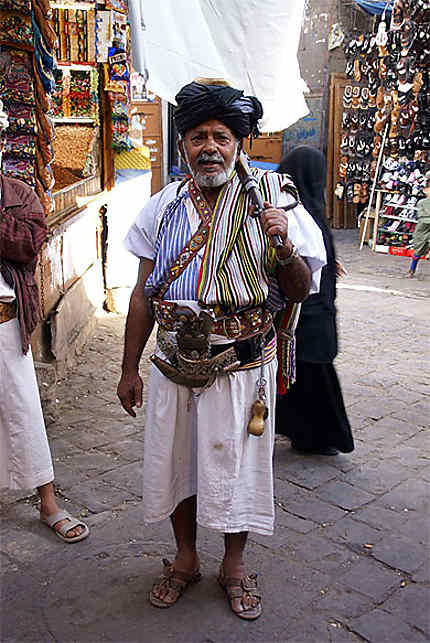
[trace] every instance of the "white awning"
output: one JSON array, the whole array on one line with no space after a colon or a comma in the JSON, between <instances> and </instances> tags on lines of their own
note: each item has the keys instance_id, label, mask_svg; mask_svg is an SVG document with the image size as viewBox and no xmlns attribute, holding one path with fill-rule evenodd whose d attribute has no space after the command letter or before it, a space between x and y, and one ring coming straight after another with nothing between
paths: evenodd
<instances>
[{"instance_id":1,"label":"white awning","mask_svg":"<svg viewBox=\"0 0 430 643\"><path fill-rule=\"evenodd\" d=\"M225 78L235 87L259 98L264 108L262 130L267 132L284 130L309 112L303 94L308 89L301 77L297 57L305 0L160 0L129 0L129 7L132 41L133 67L139 72L148 74L148 88L163 99L175 104L174 97L181 87L199 76Z\"/></svg>"}]
</instances>

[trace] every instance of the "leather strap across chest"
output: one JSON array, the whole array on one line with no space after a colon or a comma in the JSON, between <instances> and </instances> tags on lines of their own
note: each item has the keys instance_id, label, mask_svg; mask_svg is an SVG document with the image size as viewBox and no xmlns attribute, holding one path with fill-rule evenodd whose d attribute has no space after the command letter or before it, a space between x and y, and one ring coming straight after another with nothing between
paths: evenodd
<instances>
[{"instance_id":1,"label":"leather strap across chest","mask_svg":"<svg viewBox=\"0 0 430 643\"><path fill-rule=\"evenodd\" d=\"M161 299L170 287L171 283L179 277L194 258L202 247L204 247L208 239L212 217L212 210L197 187L193 179L191 179L189 185L190 196L201 220L201 224L195 233L181 251L169 270L167 279L159 291L158 296Z\"/></svg>"}]
</instances>

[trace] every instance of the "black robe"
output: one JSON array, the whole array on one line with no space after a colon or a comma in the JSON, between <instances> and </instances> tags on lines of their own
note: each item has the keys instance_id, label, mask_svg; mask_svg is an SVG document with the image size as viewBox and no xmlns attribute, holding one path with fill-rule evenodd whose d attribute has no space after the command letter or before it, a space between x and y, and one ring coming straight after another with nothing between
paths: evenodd
<instances>
[{"instance_id":1,"label":"black robe","mask_svg":"<svg viewBox=\"0 0 430 643\"><path fill-rule=\"evenodd\" d=\"M343 452L350 452L355 448L339 382L333 363L338 351L335 298L336 294L336 258L333 240L325 215L325 161L323 155L313 147L299 146L287 155L278 168L278 172L290 174L297 188L301 201L321 230L327 254L327 264L322 270L319 293L311 295L303 302L296 332L296 352L297 364L296 381L285 396L278 396L276 411L276 432L287 435L295 448L305 451L313 451L333 447Z\"/></svg>"}]
</instances>

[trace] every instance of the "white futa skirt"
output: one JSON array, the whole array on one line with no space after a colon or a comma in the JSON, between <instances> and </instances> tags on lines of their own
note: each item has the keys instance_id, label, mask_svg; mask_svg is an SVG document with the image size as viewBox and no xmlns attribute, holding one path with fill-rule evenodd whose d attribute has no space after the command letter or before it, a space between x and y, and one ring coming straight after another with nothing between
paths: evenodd
<instances>
[{"instance_id":1,"label":"white futa skirt","mask_svg":"<svg viewBox=\"0 0 430 643\"><path fill-rule=\"evenodd\" d=\"M263 437L248 436L247 429L252 405L256 398L257 382L260 376L259 368L218 377L212 386L205 390L197 389L191 393L188 388L174 384L152 366L149 382L145 432L143 501L145 522L150 523L167 518L181 501L193 495L197 495L197 520L200 525L227 533L247 531L270 535L273 531L274 515L272 458L274 441L274 421L277 360L273 359L265 368L267 405L270 409Z\"/></svg>"},{"instance_id":2,"label":"white futa skirt","mask_svg":"<svg viewBox=\"0 0 430 643\"><path fill-rule=\"evenodd\" d=\"M39 393L31 350L25 355L22 352L18 321L14 319L0 325L0 487L12 489L31 489L52 481L54 477L52 462L40 401Z\"/></svg>"}]
</instances>

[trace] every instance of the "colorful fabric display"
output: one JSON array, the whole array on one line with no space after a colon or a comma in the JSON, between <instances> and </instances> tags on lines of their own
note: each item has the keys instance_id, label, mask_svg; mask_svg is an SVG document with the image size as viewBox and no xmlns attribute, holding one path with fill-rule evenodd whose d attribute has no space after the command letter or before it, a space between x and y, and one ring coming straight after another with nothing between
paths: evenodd
<instances>
[{"instance_id":1,"label":"colorful fabric display","mask_svg":"<svg viewBox=\"0 0 430 643\"><path fill-rule=\"evenodd\" d=\"M8 132L13 133L20 133L24 132L34 134L36 130L36 121L34 108L18 103L10 103L6 106L8 110L9 124Z\"/></svg>"},{"instance_id":2,"label":"colorful fabric display","mask_svg":"<svg viewBox=\"0 0 430 643\"><path fill-rule=\"evenodd\" d=\"M7 176L18 179L33 187L35 186L35 176L34 159L20 159L5 155L3 156L2 169L3 173Z\"/></svg>"},{"instance_id":3,"label":"colorful fabric display","mask_svg":"<svg viewBox=\"0 0 430 643\"><path fill-rule=\"evenodd\" d=\"M2 10L0 13L0 44L5 44L29 50L33 50L33 38L32 21L30 16L17 14Z\"/></svg>"},{"instance_id":4,"label":"colorful fabric display","mask_svg":"<svg viewBox=\"0 0 430 643\"><path fill-rule=\"evenodd\" d=\"M106 9L111 9L126 14L128 11L127 0L105 0L105 5Z\"/></svg>"},{"instance_id":5,"label":"colorful fabric display","mask_svg":"<svg viewBox=\"0 0 430 643\"><path fill-rule=\"evenodd\" d=\"M54 73L56 84L52 93L52 113L54 117L63 117L65 116L63 104L64 101L65 87L63 84L63 78L65 81L65 75L63 75L63 71L61 69L57 69Z\"/></svg>"},{"instance_id":6,"label":"colorful fabric display","mask_svg":"<svg viewBox=\"0 0 430 643\"><path fill-rule=\"evenodd\" d=\"M96 59L95 48L95 35L96 22L94 9L55 9L53 18L54 26L58 41L58 47L56 52L58 61L67 63L94 64Z\"/></svg>"},{"instance_id":7,"label":"colorful fabric display","mask_svg":"<svg viewBox=\"0 0 430 643\"><path fill-rule=\"evenodd\" d=\"M4 148L4 152L6 155L13 156L17 158L24 158L29 157L35 159L36 151L34 136L32 134L22 133L10 133L8 130L6 137Z\"/></svg>"},{"instance_id":8,"label":"colorful fabric display","mask_svg":"<svg viewBox=\"0 0 430 643\"><path fill-rule=\"evenodd\" d=\"M2 0L2 9L6 11L19 13L23 15L31 15L32 7L31 0Z\"/></svg>"},{"instance_id":9,"label":"colorful fabric display","mask_svg":"<svg viewBox=\"0 0 430 643\"><path fill-rule=\"evenodd\" d=\"M24 59L17 58L10 55L2 60L7 64L1 66L3 70L0 76L0 92L4 103L8 104L12 102L22 103L28 105L35 105L34 88L30 73Z\"/></svg>"},{"instance_id":10,"label":"colorful fabric display","mask_svg":"<svg viewBox=\"0 0 430 643\"><path fill-rule=\"evenodd\" d=\"M86 117L91 110L90 101L90 94L91 86L89 73L85 71L73 71L72 69L70 76L70 108L72 116L81 117Z\"/></svg>"}]
</instances>

